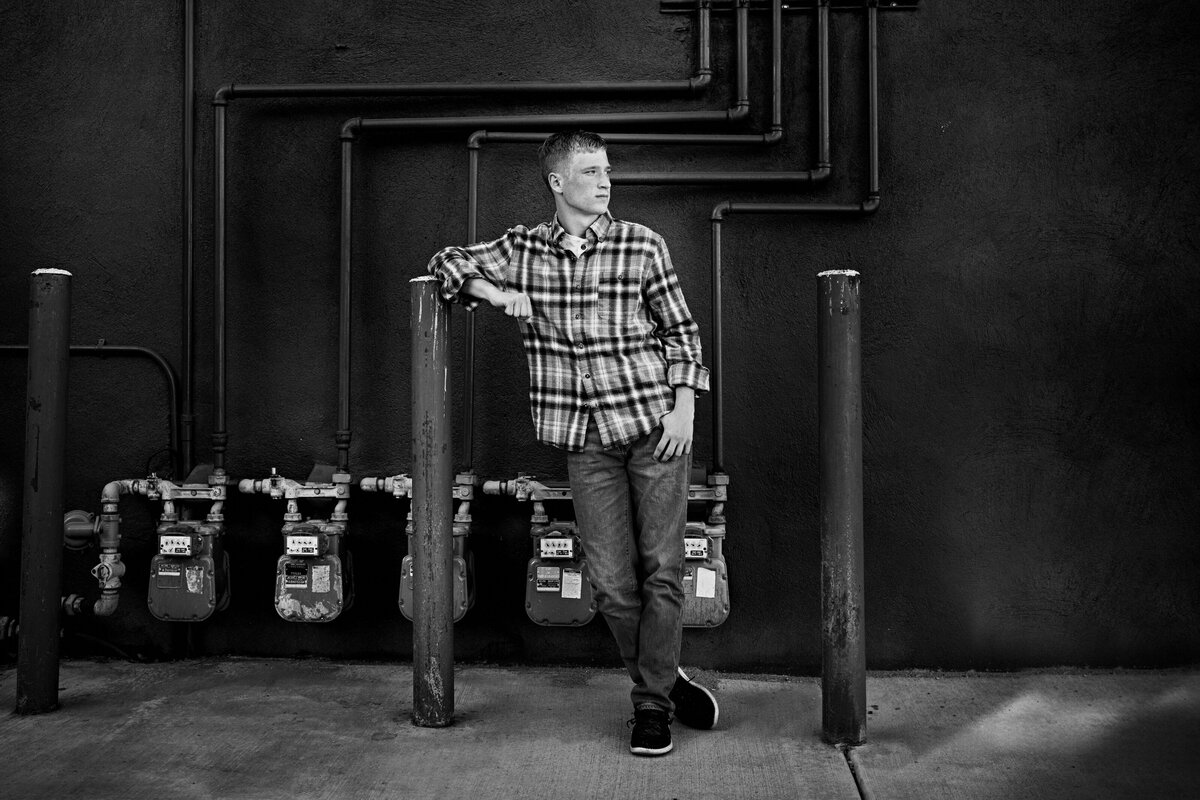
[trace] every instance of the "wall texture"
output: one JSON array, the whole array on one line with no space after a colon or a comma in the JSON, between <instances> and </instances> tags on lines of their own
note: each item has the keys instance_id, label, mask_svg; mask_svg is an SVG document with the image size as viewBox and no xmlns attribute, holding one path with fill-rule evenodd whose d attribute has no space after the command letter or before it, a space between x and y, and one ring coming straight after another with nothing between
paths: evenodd
<instances>
[{"instance_id":1,"label":"wall texture","mask_svg":"<svg viewBox=\"0 0 1200 800\"><path fill-rule=\"evenodd\" d=\"M733 216L725 226L728 557L734 611L721 628L685 634L685 661L725 669L812 672L819 668L815 333L816 273L846 267L863 273L867 645L871 667L1010 668L1059 664L1148 666L1194 663L1200 655L1200 399L1197 395L1200 97L1199 17L1188 2L1001 3L924 0L917 11L880 13L882 209L868 220ZM178 367L181 351L182 3L24 3L0 1L0 343L25 343L27 273L54 265L74 272L73 341L151 346ZM347 117L723 108L730 103L733 17L716 14L713 91L696 99L454 99L237 101L229 107L229 470L235 477L306 476L312 463L335 461L339 127ZM653 0L358 3L197 2L197 458L209 461L212 424L212 94L223 83L677 79L693 72L696 36L691 15L662 14ZM406 504L356 493L351 505L358 597L354 609L329 626L285 624L271 607L282 508L263 497L233 497L227 506L234 589L231 609L184 635L147 614L144 597L157 508L136 497L122 504L126 577L117 616L72 624L71 648L107 643L150 658L186 652L401 658L411 656L411 627L395 607ZM356 160L352 464L356 477L409 469L408 284L438 247L465 239L466 134L364 140ZM617 187L613 213L651 225L666 237L694 312L710 331L709 213L720 200L858 201L867 182L862 12L832 14L833 181L817 190ZM102 485L165 467L167 391L149 363L118 358L72 360L67 507L97 510ZM456 628L459 659L617 664L605 626L538 628L522 609L529 508L490 497L474 504L479 603ZM527 472L565 478L562 455L533 443L518 336L506 320L480 313L476 471L491 479ZM785 17L786 140L775 149L613 148L617 170L789 169L810 167L814 154L814 15ZM0 616L16 612L23 438L24 361L0 356ZM529 146L495 145L482 152L480 237L551 214ZM769 62L768 15L754 13L751 34L752 131L766 123ZM93 553L67 554L65 587L88 590ZM697 462L711 457L710 408L700 403ZM456 355L461 355L463 315L455 312Z\"/></svg>"}]
</instances>

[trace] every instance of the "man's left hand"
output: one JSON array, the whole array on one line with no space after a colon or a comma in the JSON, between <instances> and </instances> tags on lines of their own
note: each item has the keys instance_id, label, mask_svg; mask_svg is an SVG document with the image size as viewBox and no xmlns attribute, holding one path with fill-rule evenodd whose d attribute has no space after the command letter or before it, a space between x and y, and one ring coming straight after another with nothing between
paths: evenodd
<instances>
[{"instance_id":1,"label":"man's left hand","mask_svg":"<svg viewBox=\"0 0 1200 800\"><path fill-rule=\"evenodd\" d=\"M693 429L693 414L688 410L677 408L662 417L660 421L663 429L662 435L654 453L654 459L661 461L669 461L675 458L691 453L692 449Z\"/></svg>"}]
</instances>

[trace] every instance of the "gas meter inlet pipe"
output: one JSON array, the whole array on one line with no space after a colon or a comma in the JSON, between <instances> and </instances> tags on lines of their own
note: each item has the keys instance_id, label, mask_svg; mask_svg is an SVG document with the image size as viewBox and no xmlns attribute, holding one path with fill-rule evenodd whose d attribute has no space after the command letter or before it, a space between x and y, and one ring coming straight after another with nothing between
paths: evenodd
<instances>
[{"instance_id":1,"label":"gas meter inlet pipe","mask_svg":"<svg viewBox=\"0 0 1200 800\"><path fill-rule=\"evenodd\" d=\"M420 727L445 727L452 723L454 698L453 665L453 523L451 498L446 496L446 487L454 483L449 390L450 305L440 298L437 283L431 276L411 280L412 446L413 481L411 503L413 526L413 722Z\"/></svg>"},{"instance_id":2,"label":"gas meter inlet pipe","mask_svg":"<svg viewBox=\"0 0 1200 800\"><path fill-rule=\"evenodd\" d=\"M38 714L58 708L59 652L59 619L62 577L64 470L67 406L71 273L60 269L40 269L30 275L29 342L24 479L23 530L21 552L21 577L16 707L17 714Z\"/></svg>"}]
</instances>

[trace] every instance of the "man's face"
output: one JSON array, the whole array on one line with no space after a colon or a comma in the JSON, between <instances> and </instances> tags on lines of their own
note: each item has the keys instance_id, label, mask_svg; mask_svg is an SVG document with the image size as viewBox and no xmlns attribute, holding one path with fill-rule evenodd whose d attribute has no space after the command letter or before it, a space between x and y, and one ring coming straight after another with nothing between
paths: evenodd
<instances>
[{"instance_id":1,"label":"man's face","mask_svg":"<svg viewBox=\"0 0 1200 800\"><path fill-rule=\"evenodd\" d=\"M557 176L562 199L568 207L584 215L599 216L607 211L611 192L610 174L611 170L605 149L589 152L575 152L570 154L560 173L551 173Z\"/></svg>"}]
</instances>

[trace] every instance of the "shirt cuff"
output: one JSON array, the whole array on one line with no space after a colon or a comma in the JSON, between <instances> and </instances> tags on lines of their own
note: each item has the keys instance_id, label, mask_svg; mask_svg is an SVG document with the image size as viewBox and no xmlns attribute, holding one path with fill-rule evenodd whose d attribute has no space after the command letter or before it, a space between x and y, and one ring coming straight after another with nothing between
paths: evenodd
<instances>
[{"instance_id":1,"label":"shirt cuff","mask_svg":"<svg viewBox=\"0 0 1200 800\"><path fill-rule=\"evenodd\" d=\"M684 362L671 363L668 370L668 384L673 387L681 385L693 388L697 395L709 392L709 369L695 362Z\"/></svg>"},{"instance_id":2,"label":"shirt cuff","mask_svg":"<svg viewBox=\"0 0 1200 800\"><path fill-rule=\"evenodd\" d=\"M480 299L462 292L463 288L468 281L476 278L486 280L481 273L472 269L465 269L461 270L443 270L438 276L440 280L440 293L443 299L449 302L455 302L459 303L472 312L481 303Z\"/></svg>"}]
</instances>

